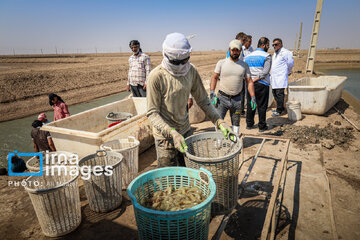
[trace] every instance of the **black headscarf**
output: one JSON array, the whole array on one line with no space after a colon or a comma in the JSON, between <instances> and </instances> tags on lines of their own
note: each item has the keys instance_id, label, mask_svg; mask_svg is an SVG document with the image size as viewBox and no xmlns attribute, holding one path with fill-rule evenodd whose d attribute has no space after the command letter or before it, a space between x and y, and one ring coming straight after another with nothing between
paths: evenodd
<instances>
[{"instance_id":1,"label":"black headscarf","mask_svg":"<svg viewBox=\"0 0 360 240\"><path fill-rule=\"evenodd\" d=\"M64 102L62 103L66 103L61 99L61 97L56 94L53 93L49 94L49 103L51 107L54 103L51 101L54 100L55 97L57 97L59 101Z\"/></svg>"},{"instance_id":2,"label":"black headscarf","mask_svg":"<svg viewBox=\"0 0 360 240\"><path fill-rule=\"evenodd\" d=\"M44 124L42 122L38 120L34 120L33 124L32 122L32 127L35 128L40 127Z\"/></svg>"}]
</instances>

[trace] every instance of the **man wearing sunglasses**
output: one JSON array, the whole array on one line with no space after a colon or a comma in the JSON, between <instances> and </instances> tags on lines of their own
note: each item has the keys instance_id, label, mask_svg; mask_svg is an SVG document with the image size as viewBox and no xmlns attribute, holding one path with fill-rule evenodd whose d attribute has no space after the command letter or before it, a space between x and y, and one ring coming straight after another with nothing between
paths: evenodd
<instances>
[{"instance_id":1,"label":"man wearing sunglasses","mask_svg":"<svg viewBox=\"0 0 360 240\"><path fill-rule=\"evenodd\" d=\"M213 74L210 85L210 97L213 98L215 97L214 91L218 80L220 80L220 84L219 88L218 97L219 104L218 109L221 118L224 119L227 112L229 109L233 130L239 136L239 129L242 99L241 94L244 84L242 83L246 80L251 99L251 108L256 109L256 104L254 88L254 84L251 78L249 67L247 63L239 59L242 48L242 43L238 40L232 40L229 45L230 57L218 61Z\"/></svg>"},{"instance_id":2,"label":"man wearing sunglasses","mask_svg":"<svg viewBox=\"0 0 360 240\"><path fill-rule=\"evenodd\" d=\"M273 95L277 104L276 111L272 115L274 118L283 114L285 110L284 105L285 94L285 90L288 86L288 77L291 73L292 68L294 64L292 52L291 52L283 47L282 40L279 38L274 38L272 47L273 46L275 51L272 57L271 76L270 80L272 88Z\"/></svg>"},{"instance_id":3,"label":"man wearing sunglasses","mask_svg":"<svg viewBox=\"0 0 360 240\"><path fill-rule=\"evenodd\" d=\"M133 53L129 59L129 68L127 86L127 91L131 91L134 97L146 97L146 81L151 69L151 64L149 56L143 53L140 47L140 44L138 40L133 40L129 42L129 46Z\"/></svg>"},{"instance_id":4,"label":"man wearing sunglasses","mask_svg":"<svg viewBox=\"0 0 360 240\"><path fill-rule=\"evenodd\" d=\"M175 166L185 166L183 153L188 149L184 139L192 134L187 110L186 110L190 93L207 116L223 133L226 138L231 137L232 131L220 117L213 105L210 102L199 74L195 67L190 62L190 54L192 49L188 40L182 33L173 33L167 35L163 43L163 59L161 64L151 71L148 81L147 88L147 116L152 124L158 163L158 167Z\"/></svg>"}]
</instances>

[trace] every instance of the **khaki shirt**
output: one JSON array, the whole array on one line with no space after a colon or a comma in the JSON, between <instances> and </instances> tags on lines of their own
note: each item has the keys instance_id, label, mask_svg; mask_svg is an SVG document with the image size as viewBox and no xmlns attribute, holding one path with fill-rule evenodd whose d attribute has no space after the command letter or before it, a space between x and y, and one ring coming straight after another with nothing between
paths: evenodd
<instances>
[{"instance_id":1,"label":"khaki shirt","mask_svg":"<svg viewBox=\"0 0 360 240\"><path fill-rule=\"evenodd\" d=\"M235 62L229 59L231 58L227 58L225 59L219 60L215 68L214 72L220 74L220 84L219 89L225 93L234 96L240 93L242 90L245 79L251 77L249 68L248 64L241 60Z\"/></svg>"},{"instance_id":2,"label":"khaki shirt","mask_svg":"<svg viewBox=\"0 0 360 240\"><path fill-rule=\"evenodd\" d=\"M210 102L206 91L203 85L199 74L195 67L192 64L186 76L176 77L173 76L160 65L150 72L147 85L147 116L153 126L153 131L155 139L171 138L170 132L173 127L174 129L183 135L190 130L190 125L187 111L186 110L190 92L197 103L214 124L220 117L213 105Z\"/></svg>"}]
</instances>

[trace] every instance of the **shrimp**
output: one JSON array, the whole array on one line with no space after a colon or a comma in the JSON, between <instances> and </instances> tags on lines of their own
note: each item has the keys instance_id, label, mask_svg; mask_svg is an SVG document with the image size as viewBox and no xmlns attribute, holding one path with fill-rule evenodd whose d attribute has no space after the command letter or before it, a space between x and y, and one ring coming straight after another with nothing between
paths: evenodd
<instances>
[{"instance_id":1,"label":"shrimp","mask_svg":"<svg viewBox=\"0 0 360 240\"><path fill-rule=\"evenodd\" d=\"M142 206L156 210L165 211L178 211L190 208L195 206L203 202L206 198L198 187L192 186L184 186L177 189L170 185L163 190L157 191L147 198L141 200L140 203Z\"/></svg>"}]
</instances>

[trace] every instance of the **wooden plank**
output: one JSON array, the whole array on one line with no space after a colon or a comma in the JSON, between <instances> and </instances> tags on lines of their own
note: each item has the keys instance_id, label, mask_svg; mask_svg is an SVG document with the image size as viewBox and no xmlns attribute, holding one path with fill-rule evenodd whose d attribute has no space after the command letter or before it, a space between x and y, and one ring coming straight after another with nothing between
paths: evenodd
<instances>
[{"instance_id":1,"label":"wooden plank","mask_svg":"<svg viewBox=\"0 0 360 240\"><path fill-rule=\"evenodd\" d=\"M244 134L243 138L252 138L265 139L263 138L273 140L285 141L290 140L290 138L277 136L271 135L260 135L248 134Z\"/></svg>"}]
</instances>

